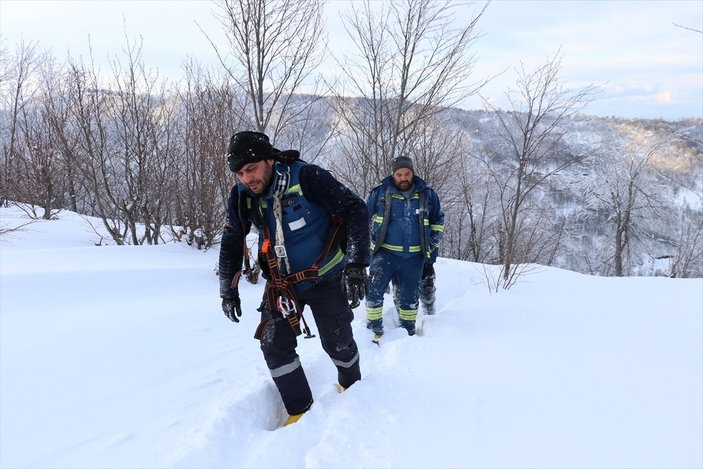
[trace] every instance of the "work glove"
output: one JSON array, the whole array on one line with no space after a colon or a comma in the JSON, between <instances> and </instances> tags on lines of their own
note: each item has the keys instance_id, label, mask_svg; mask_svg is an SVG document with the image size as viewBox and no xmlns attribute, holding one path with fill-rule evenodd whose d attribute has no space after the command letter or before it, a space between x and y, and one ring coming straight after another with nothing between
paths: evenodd
<instances>
[{"instance_id":1,"label":"work glove","mask_svg":"<svg viewBox=\"0 0 703 469\"><path fill-rule=\"evenodd\" d=\"M242 314L240 298L237 286L241 272L242 271L238 271L231 280L225 276L220 275L220 296L222 299L222 309L226 316L233 322L238 323Z\"/></svg>"},{"instance_id":2,"label":"work glove","mask_svg":"<svg viewBox=\"0 0 703 469\"><path fill-rule=\"evenodd\" d=\"M433 264L429 263L425 263L423 269L422 278L424 279L430 277L434 277L435 273L434 269Z\"/></svg>"},{"instance_id":3,"label":"work glove","mask_svg":"<svg viewBox=\"0 0 703 469\"><path fill-rule=\"evenodd\" d=\"M368 287L368 277L366 273L366 268L363 264L350 263L345 266L343 277L344 286L350 306L353 309L359 306L360 302L366 295Z\"/></svg>"},{"instance_id":4,"label":"work glove","mask_svg":"<svg viewBox=\"0 0 703 469\"><path fill-rule=\"evenodd\" d=\"M429 248L426 254L428 259L433 257L432 256L433 252L438 248L438 245L433 243L430 243Z\"/></svg>"},{"instance_id":5,"label":"work glove","mask_svg":"<svg viewBox=\"0 0 703 469\"><path fill-rule=\"evenodd\" d=\"M240 297L237 290L232 296L222 299L222 309L226 316L233 322L238 323L240 318L242 314Z\"/></svg>"}]
</instances>

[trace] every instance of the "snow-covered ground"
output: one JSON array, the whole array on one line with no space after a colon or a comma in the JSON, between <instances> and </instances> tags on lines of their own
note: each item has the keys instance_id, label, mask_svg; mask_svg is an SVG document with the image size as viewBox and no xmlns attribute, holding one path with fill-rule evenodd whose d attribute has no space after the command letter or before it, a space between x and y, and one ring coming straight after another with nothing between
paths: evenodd
<instances>
[{"instance_id":1,"label":"snow-covered ground","mask_svg":"<svg viewBox=\"0 0 703 469\"><path fill-rule=\"evenodd\" d=\"M592 468L596 467L703 468L703 279L631 278L598 278L552 268L535 269L510 290L491 295L485 285L484 266L445 259L438 260L438 315L425 319L423 336L409 337L386 317L388 331L380 348L373 344L364 325L364 303L357 309L354 329L361 355L363 380L340 395L334 387L336 371L316 339L300 339L298 350L316 399L314 406L297 424L281 429L282 406L253 336L263 284L240 283L244 315L240 324L231 323L221 312L215 268L218 249L202 253L181 243L156 246L94 246L99 239L85 219L65 211L55 221L39 221L0 236L0 467L70 468L367 467ZM0 208L2 231L29 221L17 209Z\"/></svg>"}]
</instances>

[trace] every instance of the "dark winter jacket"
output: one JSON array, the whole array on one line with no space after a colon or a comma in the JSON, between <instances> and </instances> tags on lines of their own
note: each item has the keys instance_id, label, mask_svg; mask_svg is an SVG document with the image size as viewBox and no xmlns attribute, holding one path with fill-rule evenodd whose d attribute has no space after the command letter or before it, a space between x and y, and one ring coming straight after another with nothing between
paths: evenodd
<instances>
[{"instance_id":1,"label":"dark winter jacket","mask_svg":"<svg viewBox=\"0 0 703 469\"><path fill-rule=\"evenodd\" d=\"M337 245L319 265L319 282L323 282L341 270L348 261L368 266L370 258L368 229L369 223L368 212L362 200L338 181L327 171L318 166L299 161L288 164L277 162L274 167L274 178L266 194L256 197L240 182L231 189L228 205L227 218L222 239L219 260L219 273L221 277L221 297L231 296L237 289L231 287L231 281L242 268L243 256L243 240L253 224L262 233L261 222L266 223L273 239L276 232L276 223L273 211L273 190L281 172L290 171L290 180L282 198L282 219L284 243L292 272L285 272L285 264L281 265L283 275L298 272L311 266L323 250L329 238L333 226L331 214L343 221L346 228L346 257ZM301 292L313 286L312 281L296 283L296 291ZM257 205L261 210L261 220L254 215ZM243 225L239 214L240 198L242 202ZM263 236L259 235L259 251L262 247Z\"/></svg>"},{"instance_id":2,"label":"dark winter jacket","mask_svg":"<svg viewBox=\"0 0 703 469\"><path fill-rule=\"evenodd\" d=\"M392 176L388 176L382 182L370 192L367 202L368 209L371 217L371 248L373 252L382 249L400 253L422 253L423 257L432 262L436 260L439 244L443 236L444 226L444 213L441 208L439 198L434 190L429 187L424 180L416 176L413 180L414 184L410 198L406 198L396 187Z\"/></svg>"}]
</instances>

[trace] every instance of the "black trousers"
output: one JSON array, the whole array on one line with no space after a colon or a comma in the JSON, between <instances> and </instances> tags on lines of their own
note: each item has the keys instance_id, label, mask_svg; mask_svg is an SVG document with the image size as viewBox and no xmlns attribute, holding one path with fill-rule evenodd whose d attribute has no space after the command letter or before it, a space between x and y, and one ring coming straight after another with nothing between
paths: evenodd
<instances>
[{"instance_id":1,"label":"black trousers","mask_svg":"<svg viewBox=\"0 0 703 469\"><path fill-rule=\"evenodd\" d=\"M299 299L312 313L323 348L337 368L339 384L346 389L361 378L358 347L353 337L351 323L354 317L342 286L341 273L297 295ZM297 338L293 329L279 313L271 312L263 302L262 307L262 320L271 319L264 330L261 339L261 349L268 367L286 408L289 414L299 414L309 409L313 402L312 394L296 349L297 345Z\"/></svg>"}]
</instances>

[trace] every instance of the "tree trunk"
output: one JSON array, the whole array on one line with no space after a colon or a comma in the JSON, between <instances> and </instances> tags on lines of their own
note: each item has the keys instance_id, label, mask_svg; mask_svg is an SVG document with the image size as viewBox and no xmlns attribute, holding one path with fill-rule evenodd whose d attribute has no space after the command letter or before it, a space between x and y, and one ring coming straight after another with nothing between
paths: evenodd
<instances>
[{"instance_id":1,"label":"tree trunk","mask_svg":"<svg viewBox=\"0 0 703 469\"><path fill-rule=\"evenodd\" d=\"M615 232L615 242L614 265L614 275L620 277L622 276L622 264L623 242L623 231L622 226L618 225Z\"/></svg>"}]
</instances>

